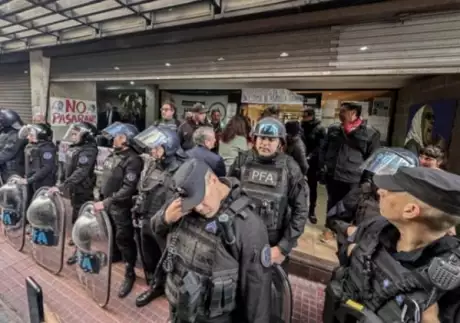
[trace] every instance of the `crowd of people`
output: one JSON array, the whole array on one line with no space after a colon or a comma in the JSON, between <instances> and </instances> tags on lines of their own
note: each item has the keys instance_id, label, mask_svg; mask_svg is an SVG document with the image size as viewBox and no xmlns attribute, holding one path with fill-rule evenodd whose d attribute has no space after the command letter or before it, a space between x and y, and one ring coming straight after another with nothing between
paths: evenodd
<instances>
[{"instance_id":1,"label":"crowd of people","mask_svg":"<svg viewBox=\"0 0 460 323\"><path fill-rule=\"evenodd\" d=\"M93 125L85 123L72 124L63 140L71 142L62 173L57 172L57 149L52 140L52 129L46 124L23 124L16 112L0 109L0 170L4 183L12 174L21 175L32 192L43 186L52 186L50 191L68 196L73 209L74 236L70 244L75 246L75 253L66 261L69 266L77 264L82 242L75 227L88 233L85 222L78 220L79 209L85 202L94 201L94 212L107 212L112 222L115 240L112 260L125 263L125 276L118 294L121 299L130 293L137 279L134 270L138 256L142 259L147 285L147 290L136 298L136 305L142 307L163 294L168 298L172 322L239 322L262 323L283 321L272 295L272 284L279 270L287 272L290 255L307 223L317 224L316 210L318 183L325 184L328 196L326 225L336 236L340 263L327 287L324 323L349 322L437 322L458 323L460 319L460 245L453 228L460 223L460 177L442 170L444 152L437 146L424 147L418 154L403 148L381 147L380 133L361 118L361 106L343 102L339 112L340 122L325 129L317 119L313 108L305 108L302 121L281 122L277 107L267 108L253 128L245 117L236 114L223 128L218 113L212 113L212 122L207 121L208 110L201 104L194 105L185 121L177 121L174 101L165 101L161 108L161 119L140 133L133 125L116 122L99 132ZM98 201L92 196L96 183L95 168L99 144L110 144L113 151L104 163ZM136 242L135 230L141 231Z\"/></svg>"}]
</instances>

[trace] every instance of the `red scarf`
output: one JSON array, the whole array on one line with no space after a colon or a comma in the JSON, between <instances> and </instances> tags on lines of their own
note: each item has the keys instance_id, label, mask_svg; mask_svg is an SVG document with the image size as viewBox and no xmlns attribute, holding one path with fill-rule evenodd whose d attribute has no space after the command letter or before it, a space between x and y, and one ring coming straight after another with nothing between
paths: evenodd
<instances>
[{"instance_id":1,"label":"red scarf","mask_svg":"<svg viewBox=\"0 0 460 323\"><path fill-rule=\"evenodd\" d=\"M357 128L362 124L362 120L361 118L357 118L356 120L349 123L344 123L343 126L344 130L347 135L351 132L355 130Z\"/></svg>"}]
</instances>

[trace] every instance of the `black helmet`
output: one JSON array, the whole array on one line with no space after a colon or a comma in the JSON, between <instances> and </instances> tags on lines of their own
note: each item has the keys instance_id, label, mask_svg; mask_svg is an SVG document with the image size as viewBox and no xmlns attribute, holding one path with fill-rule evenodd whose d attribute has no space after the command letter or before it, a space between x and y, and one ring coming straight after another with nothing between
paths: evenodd
<instances>
[{"instance_id":1,"label":"black helmet","mask_svg":"<svg viewBox=\"0 0 460 323\"><path fill-rule=\"evenodd\" d=\"M278 138L285 141L286 137L286 129L282 122L276 118L270 117L265 117L258 121L255 127L253 134L254 137L259 137Z\"/></svg>"},{"instance_id":2,"label":"black helmet","mask_svg":"<svg viewBox=\"0 0 460 323\"><path fill-rule=\"evenodd\" d=\"M49 141L52 140L53 136L53 132L49 124L42 123L39 123L35 124L28 124L22 127L19 132L18 135L21 139L27 139L28 135L30 134L36 137L37 140L45 140Z\"/></svg>"},{"instance_id":3,"label":"black helmet","mask_svg":"<svg viewBox=\"0 0 460 323\"><path fill-rule=\"evenodd\" d=\"M151 126L145 130L134 137L134 141L141 147L144 149L148 148L152 149L159 146L163 147L165 153L165 157L169 157L175 155L180 148L180 141L179 137L176 132L172 130L166 126Z\"/></svg>"},{"instance_id":4,"label":"black helmet","mask_svg":"<svg viewBox=\"0 0 460 323\"><path fill-rule=\"evenodd\" d=\"M8 128L13 128L18 130L22 127L23 123L20 117L17 113L16 111L8 109L0 109L0 127L1 129Z\"/></svg>"},{"instance_id":5,"label":"black helmet","mask_svg":"<svg viewBox=\"0 0 460 323\"><path fill-rule=\"evenodd\" d=\"M62 140L65 141L71 142L74 144L80 144L92 140L94 140L97 134L97 128L90 123L86 122L79 122L71 125L64 136Z\"/></svg>"}]
</instances>

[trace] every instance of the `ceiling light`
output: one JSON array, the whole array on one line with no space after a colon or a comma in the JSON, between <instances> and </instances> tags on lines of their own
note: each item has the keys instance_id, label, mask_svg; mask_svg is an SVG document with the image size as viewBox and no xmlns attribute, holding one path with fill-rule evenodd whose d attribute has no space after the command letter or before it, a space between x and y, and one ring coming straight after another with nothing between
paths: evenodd
<instances>
[{"instance_id":1,"label":"ceiling light","mask_svg":"<svg viewBox=\"0 0 460 323\"><path fill-rule=\"evenodd\" d=\"M361 51L365 51L369 48L367 46L363 46L361 47L360 48Z\"/></svg>"},{"instance_id":2,"label":"ceiling light","mask_svg":"<svg viewBox=\"0 0 460 323\"><path fill-rule=\"evenodd\" d=\"M224 61L226 59L224 57L220 57L216 60L220 61Z\"/></svg>"},{"instance_id":3,"label":"ceiling light","mask_svg":"<svg viewBox=\"0 0 460 323\"><path fill-rule=\"evenodd\" d=\"M332 95L332 93L330 92L327 94Z\"/></svg>"},{"instance_id":4,"label":"ceiling light","mask_svg":"<svg viewBox=\"0 0 460 323\"><path fill-rule=\"evenodd\" d=\"M166 64L165 62L165 66L170 67L171 65L168 61Z\"/></svg>"},{"instance_id":5,"label":"ceiling light","mask_svg":"<svg viewBox=\"0 0 460 323\"><path fill-rule=\"evenodd\" d=\"M130 81L130 84L133 85L136 83L134 81Z\"/></svg>"},{"instance_id":6,"label":"ceiling light","mask_svg":"<svg viewBox=\"0 0 460 323\"><path fill-rule=\"evenodd\" d=\"M24 70L24 74L28 74L28 71L26 70Z\"/></svg>"},{"instance_id":7,"label":"ceiling light","mask_svg":"<svg viewBox=\"0 0 460 323\"><path fill-rule=\"evenodd\" d=\"M115 65L114 70L120 70L120 69L117 65L116 67Z\"/></svg>"},{"instance_id":8,"label":"ceiling light","mask_svg":"<svg viewBox=\"0 0 460 323\"><path fill-rule=\"evenodd\" d=\"M280 54L280 57L287 57L290 55L286 52L284 52Z\"/></svg>"}]
</instances>

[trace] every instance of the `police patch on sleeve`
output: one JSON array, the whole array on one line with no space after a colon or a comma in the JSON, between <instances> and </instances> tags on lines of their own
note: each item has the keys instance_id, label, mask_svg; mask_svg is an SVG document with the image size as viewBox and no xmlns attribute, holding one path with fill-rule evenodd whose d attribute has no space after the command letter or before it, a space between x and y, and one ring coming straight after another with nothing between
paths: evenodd
<instances>
[{"instance_id":1,"label":"police patch on sleeve","mask_svg":"<svg viewBox=\"0 0 460 323\"><path fill-rule=\"evenodd\" d=\"M46 160L48 160L52 159L52 153L50 152L46 152L43 154L43 158Z\"/></svg>"},{"instance_id":2,"label":"police patch on sleeve","mask_svg":"<svg viewBox=\"0 0 460 323\"><path fill-rule=\"evenodd\" d=\"M78 162L81 164L87 164L88 162L88 157L84 155L82 156L80 156Z\"/></svg>"},{"instance_id":3,"label":"police patch on sleeve","mask_svg":"<svg viewBox=\"0 0 460 323\"><path fill-rule=\"evenodd\" d=\"M135 181L137 177L136 174L129 172L131 173L127 173L126 178L129 179L127 180L132 182Z\"/></svg>"},{"instance_id":4,"label":"police patch on sleeve","mask_svg":"<svg viewBox=\"0 0 460 323\"><path fill-rule=\"evenodd\" d=\"M261 263L263 267L267 268L271 267L271 249L269 245L265 245L262 250L261 253Z\"/></svg>"}]
</instances>

